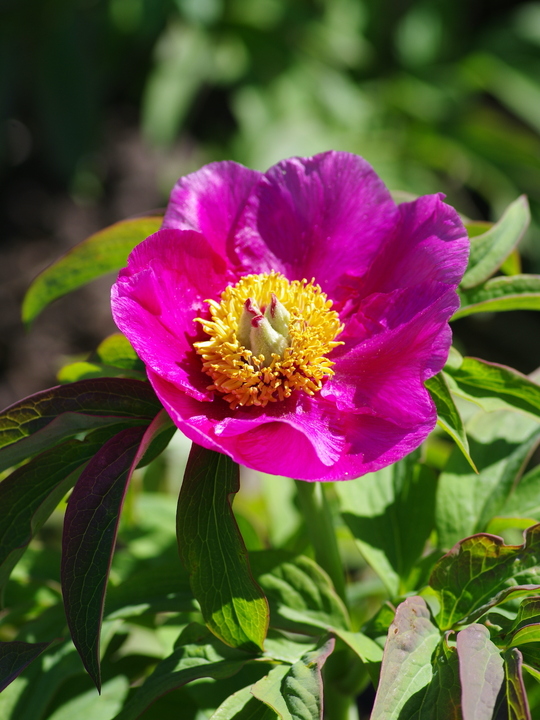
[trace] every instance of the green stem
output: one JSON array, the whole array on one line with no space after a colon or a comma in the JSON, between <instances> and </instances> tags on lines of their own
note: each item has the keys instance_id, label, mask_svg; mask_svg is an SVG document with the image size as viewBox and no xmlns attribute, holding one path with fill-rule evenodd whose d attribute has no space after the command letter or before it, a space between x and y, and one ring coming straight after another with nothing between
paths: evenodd
<instances>
[{"instance_id":1,"label":"green stem","mask_svg":"<svg viewBox=\"0 0 540 720\"><path fill-rule=\"evenodd\" d=\"M339 596L346 604L345 585L345 580L334 527L332 516L325 493L325 489L323 483L299 481L295 480L298 498L310 539L315 551L316 561L329 575Z\"/></svg>"}]
</instances>

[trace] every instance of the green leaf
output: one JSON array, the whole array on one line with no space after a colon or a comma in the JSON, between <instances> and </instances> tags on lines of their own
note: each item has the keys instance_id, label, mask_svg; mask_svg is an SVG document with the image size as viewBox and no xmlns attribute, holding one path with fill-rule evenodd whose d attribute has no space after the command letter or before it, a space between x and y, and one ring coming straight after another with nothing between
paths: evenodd
<instances>
[{"instance_id":1,"label":"green leaf","mask_svg":"<svg viewBox=\"0 0 540 720\"><path fill-rule=\"evenodd\" d=\"M31 323L44 308L54 300L109 272L117 271L126 265L128 256L132 249L150 235L159 230L163 218L159 216L150 216L119 222L91 236L76 246L40 274L32 283L23 301L22 314L23 321L27 324Z\"/></svg>"},{"instance_id":2,"label":"green leaf","mask_svg":"<svg viewBox=\"0 0 540 720\"><path fill-rule=\"evenodd\" d=\"M461 539L478 532L485 531L492 518L505 510L505 504L520 476L529 458L540 441L540 424L535 420L515 412L500 411L489 413L479 412L471 418L467 426L471 451L477 464L479 474L474 473L460 451L454 448L445 468L439 477L436 502L436 525L439 547L448 549Z\"/></svg>"},{"instance_id":3,"label":"green leaf","mask_svg":"<svg viewBox=\"0 0 540 720\"><path fill-rule=\"evenodd\" d=\"M312 560L303 556L298 556L279 550L252 552L250 556L252 570L256 579L263 589L269 601L272 626L286 630L319 635L321 629L349 629L350 623L346 608L334 589L328 575Z\"/></svg>"},{"instance_id":4,"label":"green leaf","mask_svg":"<svg viewBox=\"0 0 540 720\"><path fill-rule=\"evenodd\" d=\"M432 656L440 640L440 633L431 621L429 611L424 600L418 596L411 596L398 606L394 620L390 627L383 657L379 684L372 713L371 720L395 720L412 717L414 712L420 708L424 697L433 676ZM402 710L407 707L407 714L402 716Z\"/></svg>"},{"instance_id":5,"label":"green leaf","mask_svg":"<svg viewBox=\"0 0 540 720\"><path fill-rule=\"evenodd\" d=\"M458 623L467 621L471 622L494 605L504 601L513 593L520 594L530 593L539 586L512 586L508 587L507 583L518 578L520 573L540 563L540 524L526 531L524 544L519 546L505 545L501 537L479 534L461 541L437 562L430 578L430 586L435 592L440 603L440 609L437 616L439 627L443 630L449 629Z\"/></svg>"},{"instance_id":6,"label":"green leaf","mask_svg":"<svg viewBox=\"0 0 540 720\"><path fill-rule=\"evenodd\" d=\"M17 641L11 642L0 642L0 692L6 688L18 675L46 649L50 644L49 642L41 643L29 643Z\"/></svg>"},{"instance_id":7,"label":"green leaf","mask_svg":"<svg viewBox=\"0 0 540 720\"><path fill-rule=\"evenodd\" d=\"M528 473L524 475L516 486L515 486L506 503L498 514L502 517L515 518L528 518L535 521L532 524L540 521L540 466L537 466Z\"/></svg>"},{"instance_id":8,"label":"green leaf","mask_svg":"<svg viewBox=\"0 0 540 720\"><path fill-rule=\"evenodd\" d=\"M453 316L452 321L475 313L520 310L540 310L540 275L515 275L510 277L495 277L480 285L465 291L459 291L460 307Z\"/></svg>"},{"instance_id":9,"label":"green leaf","mask_svg":"<svg viewBox=\"0 0 540 720\"><path fill-rule=\"evenodd\" d=\"M79 362L70 363L62 367L57 374L57 378L60 383L69 383L96 378L109 377L122 377L142 380L146 379L144 374L138 371L128 370L98 363L86 361L77 361Z\"/></svg>"},{"instance_id":10,"label":"green leaf","mask_svg":"<svg viewBox=\"0 0 540 720\"><path fill-rule=\"evenodd\" d=\"M4 470L62 441L86 431L120 422L140 425L150 421L163 409L149 383L130 379L102 378L77 382L66 386L57 386L31 396L9 407L0 414L0 470Z\"/></svg>"},{"instance_id":11,"label":"green leaf","mask_svg":"<svg viewBox=\"0 0 540 720\"><path fill-rule=\"evenodd\" d=\"M153 672L128 700L122 711L116 716L115 720L134 720L151 704L159 697L198 678L208 678L221 679L231 677L237 673L254 657L242 650L226 646L204 627L196 623L191 623L182 632L171 655L159 663Z\"/></svg>"},{"instance_id":12,"label":"green leaf","mask_svg":"<svg viewBox=\"0 0 540 720\"><path fill-rule=\"evenodd\" d=\"M418 708L418 698L413 697L411 702L412 708L408 713L409 708L405 707L403 713L410 720L462 720L461 707L461 686L459 676L459 663L456 648L447 646L446 639L442 639L435 654L432 656L433 676Z\"/></svg>"},{"instance_id":13,"label":"green leaf","mask_svg":"<svg viewBox=\"0 0 540 720\"><path fill-rule=\"evenodd\" d=\"M29 543L65 495L75 484L85 464L103 445L114 433L115 426L89 434L85 441L71 440L41 454L25 465L21 467L0 483L0 506L4 509L0 517L0 587L5 585L13 568L26 549Z\"/></svg>"},{"instance_id":14,"label":"green leaf","mask_svg":"<svg viewBox=\"0 0 540 720\"><path fill-rule=\"evenodd\" d=\"M315 650L308 652L298 661L289 668L285 666L275 668L265 677L253 685L252 690L253 695L276 712L281 720L323 720L323 689L321 671L326 660L333 650L335 642L333 638L329 638Z\"/></svg>"},{"instance_id":15,"label":"green leaf","mask_svg":"<svg viewBox=\"0 0 540 720\"><path fill-rule=\"evenodd\" d=\"M126 337L120 333L114 333L103 340L98 347L95 354L98 361L106 365L129 370L133 370L144 371L145 367L143 362L139 359L135 351Z\"/></svg>"},{"instance_id":16,"label":"green leaf","mask_svg":"<svg viewBox=\"0 0 540 720\"><path fill-rule=\"evenodd\" d=\"M535 623L533 624L528 624L521 627L514 633L511 640L508 644L512 646L518 646L533 642L540 642L540 623Z\"/></svg>"},{"instance_id":17,"label":"green leaf","mask_svg":"<svg viewBox=\"0 0 540 720\"><path fill-rule=\"evenodd\" d=\"M512 631L516 631L523 626L531 623L532 620L540 623L540 597L525 598L520 605L516 618L512 626Z\"/></svg>"},{"instance_id":18,"label":"green leaf","mask_svg":"<svg viewBox=\"0 0 540 720\"><path fill-rule=\"evenodd\" d=\"M278 716L266 705L254 697L251 691L251 684L229 696L211 716L209 720L275 720Z\"/></svg>"},{"instance_id":19,"label":"green leaf","mask_svg":"<svg viewBox=\"0 0 540 720\"><path fill-rule=\"evenodd\" d=\"M490 639L489 631L484 625L472 624L457 634L456 642L459 664L462 692L461 696L463 720L491 720L495 709L498 695L504 681L504 673L503 660L499 650Z\"/></svg>"},{"instance_id":20,"label":"green leaf","mask_svg":"<svg viewBox=\"0 0 540 720\"><path fill-rule=\"evenodd\" d=\"M153 436L154 429L152 425L148 429L144 427L132 428L123 431L107 442L88 464L82 473L69 499L65 515L62 548L61 580L66 616L73 641L86 668L99 690L101 682L99 652L100 632L108 574L115 545L119 518L128 482Z\"/></svg>"},{"instance_id":21,"label":"green leaf","mask_svg":"<svg viewBox=\"0 0 540 720\"><path fill-rule=\"evenodd\" d=\"M239 468L229 457L193 444L186 469L179 498L177 518L177 535L181 559L189 574L193 592L200 604L203 616L210 630L232 647L258 647L262 650L268 627L269 614L268 604L263 592L251 575L247 553L232 512L231 498L239 489Z\"/></svg>"},{"instance_id":22,"label":"green leaf","mask_svg":"<svg viewBox=\"0 0 540 720\"><path fill-rule=\"evenodd\" d=\"M467 289L483 282L495 273L515 247L523 235L530 222L530 212L526 196L521 196L509 206L499 221L485 233L471 239L471 249L468 267L462 280L461 287Z\"/></svg>"},{"instance_id":23,"label":"green leaf","mask_svg":"<svg viewBox=\"0 0 540 720\"><path fill-rule=\"evenodd\" d=\"M100 695L93 689L76 696L65 703L49 716L47 720L73 720L73 718L80 718L86 720L110 720L118 713L129 690L129 683L126 677L120 675L110 680L104 684Z\"/></svg>"},{"instance_id":24,"label":"green leaf","mask_svg":"<svg viewBox=\"0 0 540 720\"><path fill-rule=\"evenodd\" d=\"M475 358L465 357L459 367L446 365L445 370L445 376L450 390L455 394L477 404L488 412L501 409L518 410L529 414L540 420L540 386L533 382L524 375L513 369L505 366L480 360Z\"/></svg>"},{"instance_id":25,"label":"green leaf","mask_svg":"<svg viewBox=\"0 0 540 720\"><path fill-rule=\"evenodd\" d=\"M504 654L506 683L506 697L508 709L508 720L532 720L522 675L523 657L519 650L513 648Z\"/></svg>"},{"instance_id":26,"label":"green leaf","mask_svg":"<svg viewBox=\"0 0 540 720\"><path fill-rule=\"evenodd\" d=\"M461 417L453 399L442 372L424 382L436 406L438 418L438 423L453 439L473 470L476 471L477 469L470 455L468 441Z\"/></svg>"},{"instance_id":27,"label":"green leaf","mask_svg":"<svg viewBox=\"0 0 540 720\"><path fill-rule=\"evenodd\" d=\"M415 462L415 454L394 465L353 480L336 484L335 489L339 497L342 516L356 540L358 546L367 561L380 576L392 596L398 595L401 590L407 588L407 581L416 561L420 557L433 527L435 503L436 479L430 469Z\"/></svg>"}]
</instances>

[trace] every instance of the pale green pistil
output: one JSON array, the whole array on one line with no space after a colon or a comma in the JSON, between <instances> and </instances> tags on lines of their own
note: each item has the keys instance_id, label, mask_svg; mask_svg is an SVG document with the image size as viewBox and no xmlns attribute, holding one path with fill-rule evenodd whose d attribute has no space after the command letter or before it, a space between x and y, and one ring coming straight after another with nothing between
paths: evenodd
<instances>
[{"instance_id":1,"label":"pale green pistil","mask_svg":"<svg viewBox=\"0 0 540 720\"><path fill-rule=\"evenodd\" d=\"M286 308L279 301L274 293L272 293L270 302L263 313L256 300L249 298L245 302L239 322L237 334L239 342L256 356L263 355L267 366L271 364L273 353L282 358L285 349L289 346L290 340L289 331L290 315Z\"/></svg>"}]
</instances>

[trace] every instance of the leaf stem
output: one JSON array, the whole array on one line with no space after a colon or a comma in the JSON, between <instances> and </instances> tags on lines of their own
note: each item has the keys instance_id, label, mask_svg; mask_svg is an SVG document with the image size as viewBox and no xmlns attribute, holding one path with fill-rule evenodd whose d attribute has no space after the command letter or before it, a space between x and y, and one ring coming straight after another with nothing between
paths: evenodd
<instances>
[{"instance_id":1,"label":"leaf stem","mask_svg":"<svg viewBox=\"0 0 540 720\"><path fill-rule=\"evenodd\" d=\"M325 492L324 483L300 481L295 480L298 499L312 545L315 551L315 557L317 562L329 575L339 596L346 605L345 580L340 556L331 512Z\"/></svg>"}]
</instances>

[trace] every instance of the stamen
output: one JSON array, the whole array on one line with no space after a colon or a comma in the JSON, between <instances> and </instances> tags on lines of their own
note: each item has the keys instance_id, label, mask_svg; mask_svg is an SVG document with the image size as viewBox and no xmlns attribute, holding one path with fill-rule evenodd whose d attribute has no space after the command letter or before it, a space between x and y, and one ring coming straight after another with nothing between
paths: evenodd
<instances>
[{"instance_id":1,"label":"stamen","mask_svg":"<svg viewBox=\"0 0 540 720\"><path fill-rule=\"evenodd\" d=\"M333 362L325 356L334 348L342 343L334 339L343 329L336 312L331 310L332 303L313 280L289 281L279 273L244 276L236 285L225 288L220 303L208 299L210 319L196 318L210 339L193 344L203 361L203 369L214 381L207 388L221 393L232 409L242 406L265 406L269 403L283 400L299 389L311 395L319 391L325 378L332 375Z\"/></svg>"}]
</instances>

